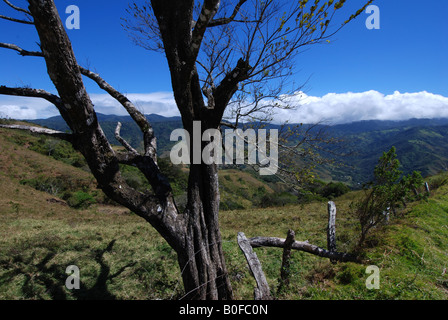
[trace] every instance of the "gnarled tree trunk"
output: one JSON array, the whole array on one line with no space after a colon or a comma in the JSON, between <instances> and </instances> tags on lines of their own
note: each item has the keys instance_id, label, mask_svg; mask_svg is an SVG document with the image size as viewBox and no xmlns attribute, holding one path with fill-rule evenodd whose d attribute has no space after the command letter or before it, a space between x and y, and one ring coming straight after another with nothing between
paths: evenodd
<instances>
[{"instance_id":1,"label":"gnarled tree trunk","mask_svg":"<svg viewBox=\"0 0 448 320\"><path fill-rule=\"evenodd\" d=\"M233 296L223 254L221 236L219 228L218 216L219 204L218 174L216 165L202 165L191 165L188 187L188 200L185 217L186 221L185 248L183 252L178 253L187 298L192 299L231 299Z\"/></svg>"}]
</instances>

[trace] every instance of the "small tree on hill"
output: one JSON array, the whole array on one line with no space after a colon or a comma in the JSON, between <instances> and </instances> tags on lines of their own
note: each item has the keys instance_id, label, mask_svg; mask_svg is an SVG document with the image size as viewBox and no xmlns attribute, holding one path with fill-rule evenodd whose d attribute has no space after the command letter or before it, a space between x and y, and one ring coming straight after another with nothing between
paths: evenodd
<instances>
[{"instance_id":1,"label":"small tree on hill","mask_svg":"<svg viewBox=\"0 0 448 320\"><path fill-rule=\"evenodd\" d=\"M378 163L374 170L374 180L366 185L365 190L365 196L358 202L354 204L355 212L360 222L361 230L361 234L358 247L361 247L364 242L369 231L374 227L383 224L389 220L390 213L396 215L398 207L400 203L405 204L406 199L411 198L412 191L416 189L423 184L423 179L420 173L416 171L409 175L401 178L403 172L399 169L400 163L397 157L396 148L392 147L388 152L383 152L383 155L379 158Z\"/></svg>"}]
</instances>

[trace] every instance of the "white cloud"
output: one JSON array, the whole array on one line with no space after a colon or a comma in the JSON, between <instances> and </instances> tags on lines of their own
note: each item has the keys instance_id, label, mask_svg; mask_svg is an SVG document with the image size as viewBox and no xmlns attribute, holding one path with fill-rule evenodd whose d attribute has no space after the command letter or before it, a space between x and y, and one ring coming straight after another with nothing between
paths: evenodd
<instances>
[{"instance_id":1,"label":"white cloud","mask_svg":"<svg viewBox=\"0 0 448 320\"><path fill-rule=\"evenodd\" d=\"M433 118L448 117L448 98L440 95L430 93L425 91L416 93L405 93L395 92L390 95L385 95L379 92L372 90L367 92L355 93L351 92L343 93L330 93L320 97L310 96L303 94L290 97L291 103L299 107L294 110L278 110L274 122L283 122L287 120L294 123L314 123L323 121L332 124L336 124L364 120L404 120L412 118ZM4 96L0 96L0 116L6 116L17 119L28 119L45 118L59 114L56 108L47 101L40 99ZM154 113L164 116L174 116L179 115L172 92L157 92L142 94L127 94L128 98L142 111L146 114ZM108 114L126 115L124 108L114 99L106 94L90 94L97 112Z\"/></svg>"},{"instance_id":2,"label":"white cloud","mask_svg":"<svg viewBox=\"0 0 448 320\"><path fill-rule=\"evenodd\" d=\"M7 117L15 119L27 119L46 118L58 114L58 110L50 103L45 100L41 99L32 98L28 98L9 96L4 96L0 95L0 117Z\"/></svg>"},{"instance_id":3,"label":"white cloud","mask_svg":"<svg viewBox=\"0 0 448 320\"><path fill-rule=\"evenodd\" d=\"M166 92L155 92L157 93L137 94L128 94L127 96L134 104L137 108L145 114L157 114L168 117L171 116L178 116L179 113L172 93ZM95 106L95 110L99 113L121 115L127 115L126 110L112 97L106 94L90 94L91 98Z\"/></svg>"},{"instance_id":4,"label":"white cloud","mask_svg":"<svg viewBox=\"0 0 448 320\"><path fill-rule=\"evenodd\" d=\"M440 95L430 93L425 91L416 93L401 93L397 91L390 95L385 95L376 91L372 90L367 92L357 93L350 92L338 94L334 93L330 93L322 97L308 96L304 93L290 98L290 103L299 106L294 110L281 110L275 117L276 122L283 122L287 120L294 123L314 123L322 121L332 124L345 123L363 120L405 120L413 118L435 118L448 117L448 98Z\"/></svg>"},{"instance_id":5,"label":"white cloud","mask_svg":"<svg viewBox=\"0 0 448 320\"><path fill-rule=\"evenodd\" d=\"M58 110L50 103L43 99L6 96L0 95L0 117L7 117L15 119L21 119L26 120L42 118L47 118L53 116L59 115ZM174 100L173 94L168 92L155 92L157 93L139 94L128 94L127 96L135 105L138 109L146 114L154 113L164 116L177 116L179 113ZM107 94L91 94L90 96L97 112L106 114L127 115L126 111L119 102Z\"/></svg>"}]
</instances>

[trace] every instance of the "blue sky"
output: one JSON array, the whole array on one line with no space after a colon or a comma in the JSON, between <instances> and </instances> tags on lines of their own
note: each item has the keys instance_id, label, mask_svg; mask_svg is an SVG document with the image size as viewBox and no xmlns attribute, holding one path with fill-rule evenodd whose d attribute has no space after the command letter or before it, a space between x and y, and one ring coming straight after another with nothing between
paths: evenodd
<instances>
[{"instance_id":1,"label":"blue sky","mask_svg":"<svg viewBox=\"0 0 448 320\"><path fill-rule=\"evenodd\" d=\"M441 0L377 0L373 3L380 8L380 30L368 30L365 25L368 14L364 13L339 32L329 44L314 46L298 58L297 67L300 71L295 77L297 84L309 79L304 89L303 101L307 114L299 111L282 115L285 120L308 117L310 121L323 119L331 115L329 108L338 110L339 122L359 120L391 118L396 119L415 117L448 116L448 18L448 2ZM67 5L76 4L80 10L80 30L67 30L79 63L98 72L110 83L118 89L136 99L145 112L172 115L176 113L171 94L170 76L164 56L135 46L121 26L121 18L126 17L127 1L55 0L63 21L70 15L65 13ZM56 92L47 75L43 59L32 57L21 57L15 52L0 48L0 85L15 86L25 85ZM0 113L11 116L20 115L24 118L55 116L57 110L41 101L0 96ZM32 26L0 20L0 42L14 43L28 50L36 50L37 35ZM85 84L100 112L119 113L124 112L87 78ZM348 15L363 5L364 0L349 0L341 13ZM0 14L18 16L1 1ZM12 3L26 7L26 0L16 0ZM397 110L392 115L391 109Z\"/></svg>"}]
</instances>

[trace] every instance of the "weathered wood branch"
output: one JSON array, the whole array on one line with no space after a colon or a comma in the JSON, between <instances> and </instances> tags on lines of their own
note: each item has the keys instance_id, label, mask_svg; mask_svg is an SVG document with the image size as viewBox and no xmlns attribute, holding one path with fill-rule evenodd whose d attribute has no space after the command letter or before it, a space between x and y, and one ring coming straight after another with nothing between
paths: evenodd
<instances>
[{"instance_id":1,"label":"weathered wood branch","mask_svg":"<svg viewBox=\"0 0 448 320\"><path fill-rule=\"evenodd\" d=\"M133 154L138 154L137 150L134 149L125 139L121 137L120 133L122 125L119 121L115 130L115 137L127 150Z\"/></svg>"},{"instance_id":2,"label":"weathered wood branch","mask_svg":"<svg viewBox=\"0 0 448 320\"><path fill-rule=\"evenodd\" d=\"M225 110L229 102L234 94L238 89L238 84L246 79L247 79L249 72L252 68L248 62L242 59L239 59L234 69L226 75L218 86L213 90L213 94L215 103L215 110L211 110L210 118L215 119L216 125L217 127L219 125L222 119Z\"/></svg>"},{"instance_id":3,"label":"weathered wood branch","mask_svg":"<svg viewBox=\"0 0 448 320\"><path fill-rule=\"evenodd\" d=\"M261 264L256 254L253 250L250 241L246 238L245 233L239 232L237 237L238 241L238 245L244 254L250 269L257 283L257 287L254 292L255 300L268 300L272 299L270 294L270 290L265 276L262 270Z\"/></svg>"},{"instance_id":4,"label":"weathered wood branch","mask_svg":"<svg viewBox=\"0 0 448 320\"><path fill-rule=\"evenodd\" d=\"M106 137L100 125L91 100L84 85L80 69L78 64L63 22L57 13L57 9L53 0L29 0L29 9L32 14L45 58L48 74L56 88L65 108L65 112L60 112L76 137L76 147L84 156L99 186L107 196L126 207L149 222L168 242L176 251L180 250L184 241L183 233L184 233L183 219L178 213L172 197L169 192L152 195L147 192L143 193L129 186L121 174L118 160L115 152ZM154 172L153 177L161 173ZM149 170L158 167L153 165ZM153 179L154 186L158 187Z\"/></svg>"},{"instance_id":5,"label":"weathered wood branch","mask_svg":"<svg viewBox=\"0 0 448 320\"><path fill-rule=\"evenodd\" d=\"M59 108L63 106L62 100L58 96L41 89L36 89L24 87L14 87L0 86L0 94L7 95L26 97L42 98L50 102Z\"/></svg>"},{"instance_id":6,"label":"weathered wood branch","mask_svg":"<svg viewBox=\"0 0 448 320\"><path fill-rule=\"evenodd\" d=\"M335 252L331 252L325 249L319 247L308 242L294 241L290 249L301 251L308 252L308 253L342 262L360 262L358 257L348 253ZM273 237L256 237L248 239L252 247L256 248L259 247L271 247L284 248L285 239Z\"/></svg>"},{"instance_id":7,"label":"weathered wood branch","mask_svg":"<svg viewBox=\"0 0 448 320\"><path fill-rule=\"evenodd\" d=\"M12 125L0 124L0 128L4 128L8 129L17 130L28 131L32 133L41 134L57 138L71 142L73 142L73 135L59 131L43 128L30 126L22 125Z\"/></svg>"},{"instance_id":8,"label":"weathered wood branch","mask_svg":"<svg viewBox=\"0 0 448 320\"><path fill-rule=\"evenodd\" d=\"M33 51L29 51L22 48L14 44L4 43L0 43L0 47L17 51L20 55L25 56L32 56L43 57L43 53L41 52Z\"/></svg>"}]
</instances>

